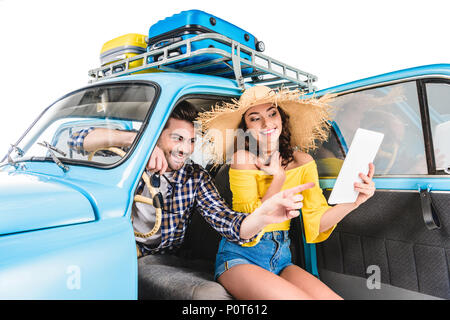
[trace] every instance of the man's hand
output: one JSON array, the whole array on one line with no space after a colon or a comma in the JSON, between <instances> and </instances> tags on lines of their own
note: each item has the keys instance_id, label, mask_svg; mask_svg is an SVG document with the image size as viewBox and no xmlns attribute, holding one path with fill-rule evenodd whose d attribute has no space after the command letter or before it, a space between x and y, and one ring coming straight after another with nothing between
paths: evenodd
<instances>
[{"instance_id":1,"label":"man's hand","mask_svg":"<svg viewBox=\"0 0 450 320\"><path fill-rule=\"evenodd\" d=\"M265 224L280 223L287 220L297 217L299 214L299 209L301 209L303 205L303 196L299 193L303 191L311 188L315 186L315 183L311 182L296 187L279 192L268 199L261 205L260 210L260 214Z\"/></svg>"},{"instance_id":2,"label":"man's hand","mask_svg":"<svg viewBox=\"0 0 450 320\"><path fill-rule=\"evenodd\" d=\"M277 193L262 203L262 205L244 219L241 225L240 236L243 239L249 239L261 231L267 224L279 223L297 217L299 214L299 209L301 209L303 205L303 196L299 193L315 186L315 184L311 182L289 189Z\"/></svg>"},{"instance_id":3,"label":"man's hand","mask_svg":"<svg viewBox=\"0 0 450 320\"><path fill-rule=\"evenodd\" d=\"M147 170L148 170L152 173L159 172L159 174L161 174L165 173L168 167L168 164L164 154L162 150L157 146L156 145L153 151L147 164Z\"/></svg>"}]
</instances>

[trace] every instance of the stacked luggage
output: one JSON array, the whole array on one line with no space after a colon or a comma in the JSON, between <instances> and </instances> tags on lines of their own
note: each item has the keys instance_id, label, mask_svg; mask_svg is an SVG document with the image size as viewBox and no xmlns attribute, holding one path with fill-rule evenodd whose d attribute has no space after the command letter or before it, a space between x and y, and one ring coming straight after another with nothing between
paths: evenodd
<instances>
[{"instance_id":1,"label":"stacked luggage","mask_svg":"<svg viewBox=\"0 0 450 320\"><path fill-rule=\"evenodd\" d=\"M112 39L104 44L101 50L100 57L101 67L106 66L122 60L136 56L146 52L147 48L146 35L131 33ZM112 73L117 73L125 70L125 66L122 64L116 65L110 70L103 75L108 76L112 70ZM143 65L143 61L142 60L131 61L128 68L135 68ZM140 72L145 73L159 71L156 69L146 70Z\"/></svg>"},{"instance_id":2,"label":"stacked luggage","mask_svg":"<svg viewBox=\"0 0 450 320\"><path fill-rule=\"evenodd\" d=\"M102 48L100 57L102 66L106 65L147 52L157 50L204 33L214 33L222 35L256 51L262 52L264 48L263 42L257 40L254 35L226 21L200 10L188 10L159 21L150 27L148 37L140 34L128 34L106 42ZM201 63L215 60L221 58L219 54L207 53L172 63L170 67L176 69L184 68ZM205 39L191 42L191 51L210 48L220 49L232 53L230 44L211 39ZM192 71L198 73L206 73L219 70L224 70L223 76L232 75L232 70L225 62ZM168 58L184 54L187 50L186 46L182 45L168 52ZM149 56L148 64L163 59L162 54ZM142 59L130 62L130 69L141 66L143 63ZM116 64L111 72L116 73L124 70L124 66ZM243 66L242 73L247 74L252 73L252 68ZM241 54L241 58L251 61L251 56L243 51ZM152 72L159 71L159 69L148 69L140 72Z\"/></svg>"}]
</instances>

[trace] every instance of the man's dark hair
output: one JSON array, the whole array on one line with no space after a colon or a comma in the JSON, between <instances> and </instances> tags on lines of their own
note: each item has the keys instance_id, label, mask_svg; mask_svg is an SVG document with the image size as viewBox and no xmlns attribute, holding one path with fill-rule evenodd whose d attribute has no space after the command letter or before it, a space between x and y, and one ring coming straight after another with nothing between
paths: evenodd
<instances>
[{"instance_id":1,"label":"man's dark hair","mask_svg":"<svg viewBox=\"0 0 450 320\"><path fill-rule=\"evenodd\" d=\"M184 120L193 123L198 116L198 112L194 106L190 103L186 101L181 101L181 102L177 104L175 108L171 114L170 117L178 120Z\"/></svg>"}]
</instances>

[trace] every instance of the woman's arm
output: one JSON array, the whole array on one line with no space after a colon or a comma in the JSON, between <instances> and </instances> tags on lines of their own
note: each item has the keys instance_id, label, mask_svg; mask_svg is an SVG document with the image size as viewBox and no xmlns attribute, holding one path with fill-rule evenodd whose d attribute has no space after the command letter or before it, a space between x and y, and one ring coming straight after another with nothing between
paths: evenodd
<instances>
[{"instance_id":1,"label":"woman's arm","mask_svg":"<svg viewBox=\"0 0 450 320\"><path fill-rule=\"evenodd\" d=\"M283 173L276 175L273 176L273 179L268 189L265 194L261 200L261 202L264 202L272 196L277 193L281 190L286 178L284 171Z\"/></svg>"},{"instance_id":2,"label":"woman's arm","mask_svg":"<svg viewBox=\"0 0 450 320\"><path fill-rule=\"evenodd\" d=\"M264 202L272 196L281 191L281 190L286 178L285 170L283 168L281 164L282 159L279 152L277 151L272 154L270 161L270 164L266 166L257 158L257 164L258 169L262 170L268 174L272 175L273 179L269 187L260 202Z\"/></svg>"},{"instance_id":3,"label":"woman's arm","mask_svg":"<svg viewBox=\"0 0 450 320\"><path fill-rule=\"evenodd\" d=\"M371 162L369 165L369 172L367 176L361 173L359 175L363 181L363 183L354 183L355 191L359 192L357 199L354 203L345 203L336 205L327 210L321 217L319 232L324 232L328 230L342 220L346 215L352 211L357 208L368 199L374 195L375 189L375 185L372 179L375 170L374 166Z\"/></svg>"},{"instance_id":4,"label":"woman's arm","mask_svg":"<svg viewBox=\"0 0 450 320\"><path fill-rule=\"evenodd\" d=\"M327 210L322 216L320 222L319 233L325 232L334 226L343 219L346 215L358 207L353 203L346 203L344 204L339 204L332 207Z\"/></svg>"}]
</instances>

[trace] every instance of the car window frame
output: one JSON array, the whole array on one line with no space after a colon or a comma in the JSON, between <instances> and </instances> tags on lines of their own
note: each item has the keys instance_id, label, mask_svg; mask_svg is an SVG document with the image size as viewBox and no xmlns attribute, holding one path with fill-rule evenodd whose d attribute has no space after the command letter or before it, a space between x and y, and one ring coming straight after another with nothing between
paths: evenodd
<instances>
[{"instance_id":1,"label":"car window frame","mask_svg":"<svg viewBox=\"0 0 450 320\"><path fill-rule=\"evenodd\" d=\"M428 98L426 85L429 83L444 83L450 86L450 77L429 77L431 78L417 80L418 84L422 93L421 106L421 110L424 110L423 120L422 122L424 127L423 131L426 132L429 142L425 144L427 159L427 165L429 165L429 175L450 176L443 171L445 170L436 170L436 161L435 156L431 121L428 102Z\"/></svg>"},{"instance_id":2,"label":"car window frame","mask_svg":"<svg viewBox=\"0 0 450 320\"><path fill-rule=\"evenodd\" d=\"M129 159L130 156L134 153L135 149L147 127L150 119L153 113L161 95L161 88L159 84L153 81L143 80L118 80L120 81L115 81L100 83L80 88L65 95L53 102L50 106L46 107L25 131L15 144L18 145L33 127L50 108L60 101L70 96L78 93L84 90L106 86L135 85L143 85L153 87L155 91L154 98L150 106L139 130L129 150L123 158L111 164L102 164L98 162L94 162L85 160L60 158L61 162L65 164L84 167L90 167L105 170L109 170L117 167ZM53 161L51 157L31 157L16 160L16 163L20 163L32 161L33 162L51 162ZM6 159L5 155L2 161Z\"/></svg>"},{"instance_id":3,"label":"car window frame","mask_svg":"<svg viewBox=\"0 0 450 320\"><path fill-rule=\"evenodd\" d=\"M432 176L435 177L446 177L450 176L443 171L437 171L435 162L433 140L432 142L431 124L426 93L426 83L446 83L450 85L450 77L437 75L422 75L420 76L410 77L372 84L337 92L330 91L331 93L335 93L337 98L338 97L367 90L376 89L389 86L396 85L408 82L415 82L417 90L416 92L418 100L422 130L422 134L424 141L424 149L427 167L427 174L395 174L375 175L376 178L404 178ZM338 140L341 148L343 148L342 141ZM325 94L326 90L322 93Z\"/></svg>"}]
</instances>

